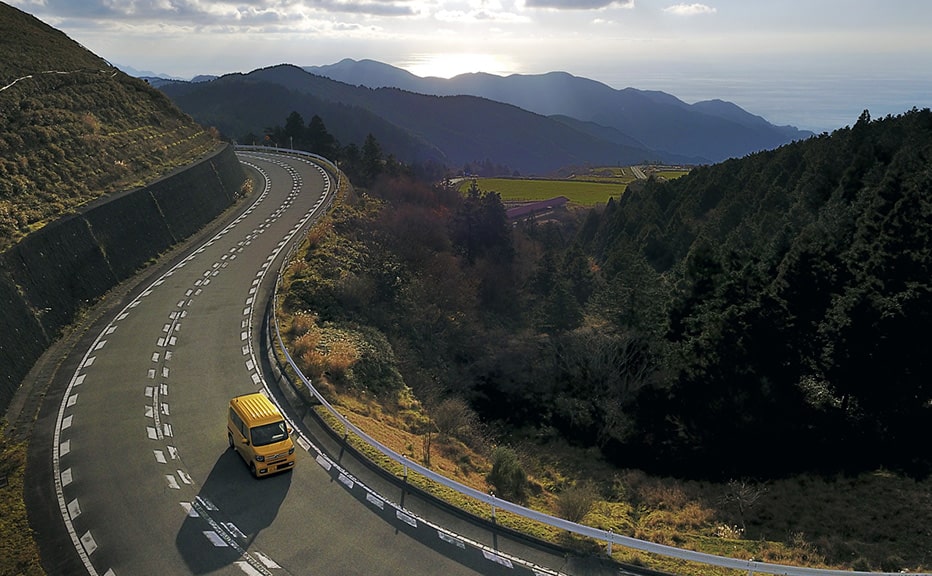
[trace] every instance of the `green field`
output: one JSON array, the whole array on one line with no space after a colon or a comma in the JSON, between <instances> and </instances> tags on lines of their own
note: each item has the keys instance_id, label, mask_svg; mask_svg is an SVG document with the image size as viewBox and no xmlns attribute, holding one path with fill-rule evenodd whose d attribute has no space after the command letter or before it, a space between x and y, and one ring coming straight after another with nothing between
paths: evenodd
<instances>
[{"instance_id":1,"label":"green field","mask_svg":"<svg viewBox=\"0 0 932 576\"><path fill-rule=\"evenodd\" d=\"M498 192L504 202L526 202L544 200L565 195L573 203L585 206L590 206L607 202L610 197L619 198L626 189L627 181L605 181L551 180L495 178L476 178L477 186L484 192ZM465 192L470 186L473 180L465 180L459 184L461 192Z\"/></svg>"},{"instance_id":2,"label":"green field","mask_svg":"<svg viewBox=\"0 0 932 576\"><path fill-rule=\"evenodd\" d=\"M652 173L655 177L661 180L670 180L678 178L690 173L686 170L659 170Z\"/></svg>"},{"instance_id":3,"label":"green field","mask_svg":"<svg viewBox=\"0 0 932 576\"><path fill-rule=\"evenodd\" d=\"M459 191L465 194L474 180L482 192L498 192L504 202L530 202L565 196L574 204L588 206L606 203L610 197L618 198L625 192L627 185L637 179L636 172L630 167L598 167L589 169L587 174L577 174L570 178L560 179L486 178L465 179L459 183ZM642 172L659 180L672 180L688 174L688 170L682 167L666 166L641 166Z\"/></svg>"}]
</instances>

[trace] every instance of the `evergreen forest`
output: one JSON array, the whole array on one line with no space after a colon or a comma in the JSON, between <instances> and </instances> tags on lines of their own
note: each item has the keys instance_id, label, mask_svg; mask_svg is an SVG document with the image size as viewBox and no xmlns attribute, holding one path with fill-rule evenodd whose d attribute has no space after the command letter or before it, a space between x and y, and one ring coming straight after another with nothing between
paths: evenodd
<instances>
[{"instance_id":1,"label":"evergreen forest","mask_svg":"<svg viewBox=\"0 0 932 576\"><path fill-rule=\"evenodd\" d=\"M932 455L925 440L932 403L932 375L926 354L932 297L930 282L932 218L932 111L915 109L899 116L873 120L865 110L855 125L765 152L698 169L670 183L650 180L604 206L559 214L545 221L509 222L498 194L473 187L463 196L450 184L431 185L379 157L378 143L369 141L367 187L349 195L311 235L305 258L292 266L285 306L296 314L312 314L318 324L352 334L348 362L330 371L330 378L386 398L407 387L429 406L454 398L499 438L525 438L544 445L552 438L597 450L617 466L688 478L776 477L806 471L831 473L890 468L920 477L929 474ZM303 348L305 365L314 364L314 351L336 346L325 338Z\"/></svg>"}]
</instances>

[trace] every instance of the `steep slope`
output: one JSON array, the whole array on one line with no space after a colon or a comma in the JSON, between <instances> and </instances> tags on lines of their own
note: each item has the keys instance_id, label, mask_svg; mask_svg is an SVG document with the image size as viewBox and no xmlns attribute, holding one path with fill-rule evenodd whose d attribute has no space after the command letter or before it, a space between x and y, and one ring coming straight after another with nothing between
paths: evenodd
<instances>
[{"instance_id":1,"label":"steep slope","mask_svg":"<svg viewBox=\"0 0 932 576\"><path fill-rule=\"evenodd\" d=\"M142 81L122 73L63 34L31 16L5 4L0 4L0 83L0 231L0 249L47 222L103 194L133 187L157 178L204 155L216 146L218 141L176 108L165 96Z\"/></svg>"},{"instance_id":2,"label":"steep slope","mask_svg":"<svg viewBox=\"0 0 932 576\"><path fill-rule=\"evenodd\" d=\"M304 68L309 71L345 82L373 87L391 86L426 94L443 95L473 95L511 104L544 115L563 115L613 128L652 149L717 161L779 146L788 142L809 137L811 133L791 127L777 127L731 103L719 101L700 102L690 105L667 93L629 88L617 90L599 82L561 72L538 75L512 75L504 77L483 73L463 74L448 80L437 78L420 78L404 71L379 62L345 60L330 66Z\"/></svg>"},{"instance_id":3,"label":"steep slope","mask_svg":"<svg viewBox=\"0 0 932 576\"><path fill-rule=\"evenodd\" d=\"M247 131L260 133L265 127L281 123L292 109L307 117L318 113L331 132L343 143L361 143L358 127L372 132L388 152L405 161L436 160L454 168L468 162L489 159L523 173L545 173L566 165L584 163L635 163L647 160L689 161L687 159L597 137L560 122L510 105L472 96L428 96L391 88L372 89L353 86L311 74L295 66L282 65L254 71L246 75L230 75L215 81L192 86L167 85L162 87L180 106L202 122L218 126L232 136L240 137Z\"/></svg>"}]
</instances>

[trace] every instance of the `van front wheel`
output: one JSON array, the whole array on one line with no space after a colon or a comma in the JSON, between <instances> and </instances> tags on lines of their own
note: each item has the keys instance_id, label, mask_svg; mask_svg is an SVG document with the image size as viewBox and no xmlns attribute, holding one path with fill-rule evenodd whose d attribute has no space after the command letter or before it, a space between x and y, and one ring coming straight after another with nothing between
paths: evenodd
<instances>
[{"instance_id":1,"label":"van front wheel","mask_svg":"<svg viewBox=\"0 0 932 576\"><path fill-rule=\"evenodd\" d=\"M229 432L228 434L228 441L229 449L233 449L234 447L234 442L231 434Z\"/></svg>"},{"instance_id":2,"label":"van front wheel","mask_svg":"<svg viewBox=\"0 0 932 576\"><path fill-rule=\"evenodd\" d=\"M255 463L250 463L250 470L253 476L257 478L259 478L259 474L257 469Z\"/></svg>"}]
</instances>

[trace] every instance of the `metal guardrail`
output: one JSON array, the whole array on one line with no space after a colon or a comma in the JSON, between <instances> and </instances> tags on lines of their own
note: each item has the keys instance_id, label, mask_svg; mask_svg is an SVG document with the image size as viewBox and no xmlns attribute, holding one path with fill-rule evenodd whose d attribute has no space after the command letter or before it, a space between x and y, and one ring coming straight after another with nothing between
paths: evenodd
<instances>
[{"instance_id":1,"label":"metal guardrail","mask_svg":"<svg viewBox=\"0 0 932 576\"><path fill-rule=\"evenodd\" d=\"M756 573L790 576L901 576L901 573L853 571L809 568L724 557L646 541L587 526L549 515L496 497L445 477L415 462L383 445L347 420L321 395L296 365L285 345L280 332L277 316L273 311L275 331L278 345L287 362L308 389L328 412L342 424L347 434L351 432L381 454L404 467L405 471L412 470L441 485L489 505L492 511L503 510L546 525L600 541L606 542L609 555L614 544L649 553L719 567L745 571L750 576ZM323 163L338 176L338 189L341 173L335 164L323 157L302 151L254 146L237 146L237 149L294 154L311 157ZM277 305L278 290L284 270L301 241L294 243L282 264L273 294L273 302ZM909 573L918 576L932 576L930 573Z\"/></svg>"}]
</instances>

